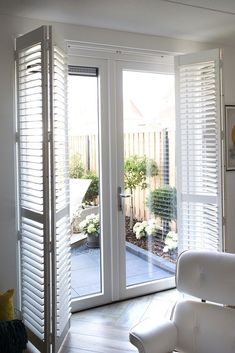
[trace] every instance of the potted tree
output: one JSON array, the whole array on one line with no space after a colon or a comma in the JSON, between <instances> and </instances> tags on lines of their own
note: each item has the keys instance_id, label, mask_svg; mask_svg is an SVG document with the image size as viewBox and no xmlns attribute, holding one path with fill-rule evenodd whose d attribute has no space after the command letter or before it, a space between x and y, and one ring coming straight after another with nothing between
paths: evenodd
<instances>
[{"instance_id":1,"label":"potted tree","mask_svg":"<svg viewBox=\"0 0 235 353\"><path fill-rule=\"evenodd\" d=\"M133 226L133 214L134 202L133 198L134 194L134 190L138 187L142 189L147 189L147 177L158 176L158 167L156 162L152 159L150 159L145 156L141 156L133 155L125 160L124 169L124 177L125 189L130 190L131 198L130 203L131 201L130 208L130 228L134 227Z\"/></svg>"},{"instance_id":2,"label":"potted tree","mask_svg":"<svg viewBox=\"0 0 235 353\"><path fill-rule=\"evenodd\" d=\"M99 214L91 214L87 216L86 216L85 220L82 221L79 225L80 231L84 232L84 233L87 237L87 246L90 248L98 248L100 245L100 225Z\"/></svg>"}]
</instances>

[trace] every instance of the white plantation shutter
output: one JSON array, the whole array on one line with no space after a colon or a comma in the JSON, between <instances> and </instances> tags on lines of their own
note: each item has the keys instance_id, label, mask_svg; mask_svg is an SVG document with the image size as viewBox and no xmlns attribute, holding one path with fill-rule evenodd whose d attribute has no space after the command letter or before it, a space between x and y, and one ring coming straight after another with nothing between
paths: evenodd
<instances>
[{"instance_id":1,"label":"white plantation shutter","mask_svg":"<svg viewBox=\"0 0 235 353\"><path fill-rule=\"evenodd\" d=\"M218 49L205 52L181 56L176 59L177 128L178 144L177 149L178 161L177 165L178 217L179 251L190 249L204 249L217 251L222 250L222 218L221 171L220 110L220 54Z\"/></svg>"},{"instance_id":2,"label":"white plantation shutter","mask_svg":"<svg viewBox=\"0 0 235 353\"><path fill-rule=\"evenodd\" d=\"M66 70L64 70L64 85L60 92L54 89L56 76L57 65L53 63L51 31L47 26L43 27L16 39L16 60L18 111L17 117L18 121L18 162L19 218L21 286L21 308L23 320L29 332L29 338L39 351L48 353L52 350L59 350L59 335L68 328L69 314L70 286L69 282L70 270L69 264L68 197L62 194L68 195L67 168L66 156L67 152L66 125L62 133L61 121L66 119L66 98L53 98L53 94L63 97L66 84ZM63 315L59 314L63 309ZM54 136L55 142L51 141Z\"/></svg>"}]
</instances>

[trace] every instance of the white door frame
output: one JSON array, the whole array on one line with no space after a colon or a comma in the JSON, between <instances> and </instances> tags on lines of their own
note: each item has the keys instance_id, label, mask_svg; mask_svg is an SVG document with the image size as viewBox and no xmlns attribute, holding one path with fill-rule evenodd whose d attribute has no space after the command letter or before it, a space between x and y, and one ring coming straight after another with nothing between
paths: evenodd
<instances>
[{"instance_id":1,"label":"white door frame","mask_svg":"<svg viewBox=\"0 0 235 353\"><path fill-rule=\"evenodd\" d=\"M69 65L92 67L98 68L99 72L98 82L99 86L99 120L98 124L99 128L99 161L100 183L100 213L102 221L101 226L102 224L101 234L103 235L100 247L101 249L101 284L102 292L88 296L72 299L72 312L95 306L104 304L110 302L112 297L111 294L112 290L111 285L111 262L110 239L110 223L109 176L109 161L110 157L108 148L109 140L108 97L109 88L108 90L107 67L108 69L107 61L103 59L87 58L76 56L69 56Z\"/></svg>"},{"instance_id":2,"label":"white door frame","mask_svg":"<svg viewBox=\"0 0 235 353\"><path fill-rule=\"evenodd\" d=\"M86 43L78 43L68 42L69 65L75 65L99 67L100 72L101 90L100 94L101 98L101 110L102 120L104 124L102 128L103 161L102 166L103 170L109 171L108 175L103 175L104 179L103 182L104 200L108 200L104 204L103 214L106 219L103 226L110 230L110 238L105 240L102 250L104 267L107 270L103 274L103 281L109 281L106 289L106 293L91 296L72 301L72 311L75 311L94 306L101 305L106 303L170 288L175 287L175 282L174 278L163 279L158 281L157 284L153 282L136 285L126 289L125 280L126 276L125 269L125 240L122 234L124 234L124 225L123 218L118 211L118 198L117 189L123 182L123 152L122 111L122 79L121 70L124 69L174 74L174 63L173 56L155 52L141 51L117 48L112 46L90 45Z\"/></svg>"},{"instance_id":3,"label":"white door frame","mask_svg":"<svg viewBox=\"0 0 235 353\"><path fill-rule=\"evenodd\" d=\"M116 67L116 104L117 110L116 114L117 128L117 137L118 135L116 156L117 160L117 180L116 191L119 185L124 192L124 172L123 168L124 164L124 155L123 132L123 74L122 76L123 70L164 74L174 75L174 66L159 64L128 61L118 61ZM124 212L119 211L118 214L117 238L120 245L119 254L119 281L120 285L119 290L119 299L123 299L146 294L153 292L169 289L175 287L175 280L174 276L164 279L137 284L132 286L126 287L126 257L125 232Z\"/></svg>"}]
</instances>

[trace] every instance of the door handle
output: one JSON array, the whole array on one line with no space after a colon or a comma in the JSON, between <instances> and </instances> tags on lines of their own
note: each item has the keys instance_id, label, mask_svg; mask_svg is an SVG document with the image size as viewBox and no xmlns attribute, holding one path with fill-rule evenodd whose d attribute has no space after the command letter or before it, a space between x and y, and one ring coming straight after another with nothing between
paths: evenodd
<instances>
[{"instance_id":1,"label":"door handle","mask_svg":"<svg viewBox=\"0 0 235 353\"><path fill-rule=\"evenodd\" d=\"M125 198L129 198L133 196L129 193L123 193L121 188L119 185L118 190L118 210L122 212L123 212L123 208L122 199Z\"/></svg>"}]
</instances>

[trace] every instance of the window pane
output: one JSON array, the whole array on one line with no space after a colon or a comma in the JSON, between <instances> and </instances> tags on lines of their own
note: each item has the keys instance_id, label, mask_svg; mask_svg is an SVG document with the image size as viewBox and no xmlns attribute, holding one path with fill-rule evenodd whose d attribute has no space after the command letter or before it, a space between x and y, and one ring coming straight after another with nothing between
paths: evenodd
<instances>
[{"instance_id":1,"label":"window pane","mask_svg":"<svg viewBox=\"0 0 235 353\"><path fill-rule=\"evenodd\" d=\"M124 173L125 189L132 195L126 202L126 229L126 285L128 286L174 276L175 271L175 263L177 256L176 194L175 181L175 118L174 95L174 75L129 71L124 71L123 75L124 153Z\"/></svg>"},{"instance_id":2,"label":"window pane","mask_svg":"<svg viewBox=\"0 0 235 353\"><path fill-rule=\"evenodd\" d=\"M90 76L89 70L74 70L73 66L73 70L69 77L69 146L70 170L70 215L72 234L72 297L81 297L102 292L101 269L101 255L100 245L102 234L100 234L99 205L99 168L98 121L99 117L98 112L98 71L95 67Z\"/></svg>"}]
</instances>

